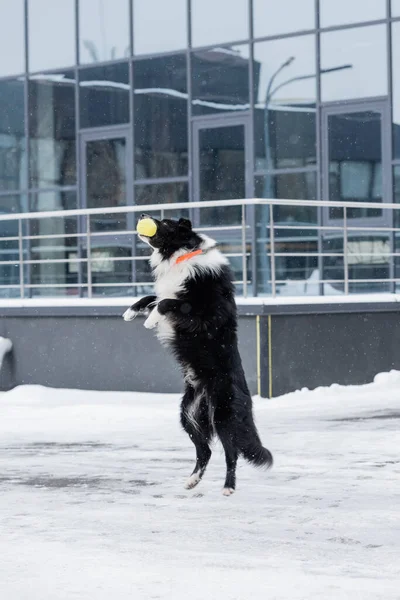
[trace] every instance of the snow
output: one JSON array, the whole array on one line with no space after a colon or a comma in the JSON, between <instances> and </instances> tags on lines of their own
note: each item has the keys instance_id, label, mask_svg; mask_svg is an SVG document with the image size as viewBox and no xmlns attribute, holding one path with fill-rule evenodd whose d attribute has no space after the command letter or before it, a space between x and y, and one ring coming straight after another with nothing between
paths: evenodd
<instances>
[{"instance_id":1,"label":"snow","mask_svg":"<svg viewBox=\"0 0 400 600\"><path fill-rule=\"evenodd\" d=\"M314 295L306 296L304 292L307 281L293 282L288 283L284 294L280 297L265 296L249 297L236 296L236 305L254 305L258 306L304 304L363 303L400 303L400 294L383 293L379 292L375 293L339 295L335 289L335 294L327 294L323 296ZM58 297L43 297L31 299L7 298L0 298L0 308L72 307L110 307L114 306L128 307L135 301L135 297L131 296L124 297L84 298ZM316 287L308 286L308 292L317 293ZM327 283L324 290L327 291Z\"/></svg>"},{"instance_id":2,"label":"snow","mask_svg":"<svg viewBox=\"0 0 400 600\"><path fill-rule=\"evenodd\" d=\"M6 338L0 336L0 371L1 369L5 354L6 354L11 351L12 347L12 343L10 339Z\"/></svg>"},{"instance_id":3,"label":"snow","mask_svg":"<svg viewBox=\"0 0 400 600\"><path fill-rule=\"evenodd\" d=\"M255 416L264 442L275 454L275 467L269 472L258 471L242 462L238 470L238 491L230 498L223 497L224 460L219 445L215 447L211 463L203 481L191 492L182 487L193 466L194 451L188 438L178 427L178 395L96 392L21 386L0 396L0 470L0 597L6 600L107 600L111 599L232 600L399 599L400 401L400 371L377 375L373 383L363 386L319 388L313 391L303 390L272 400L255 399Z\"/></svg>"}]
</instances>

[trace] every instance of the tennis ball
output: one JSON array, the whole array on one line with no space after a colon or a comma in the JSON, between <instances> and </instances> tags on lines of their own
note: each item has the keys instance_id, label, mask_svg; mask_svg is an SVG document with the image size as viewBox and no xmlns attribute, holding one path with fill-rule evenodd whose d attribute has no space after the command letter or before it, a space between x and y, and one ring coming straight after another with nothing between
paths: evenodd
<instances>
[{"instance_id":1,"label":"tennis ball","mask_svg":"<svg viewBox=\"0 0 400 600\"><path fill-rule=\"evenodd\" d=\"M147 237L153 237L156 233L157 229L157 225L156 224L152 219L148 218L144 218L139 221L137 227L137 231L138 233Z\"/></svg>"}]
</instances>

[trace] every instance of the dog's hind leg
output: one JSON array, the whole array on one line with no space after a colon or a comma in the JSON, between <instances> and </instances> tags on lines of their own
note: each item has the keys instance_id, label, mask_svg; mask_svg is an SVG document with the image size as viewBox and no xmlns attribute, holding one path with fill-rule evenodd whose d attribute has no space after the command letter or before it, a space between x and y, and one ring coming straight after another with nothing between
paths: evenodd
<instances>
[{"instance_id":1,"label":"dog's hind leg","mask_svg":"<svg viewBox=\"0 0 400 600\"><path fill-rule=\"evenodd\" d=\"M205 471L211 456L211 451L209 445L212 436L208 413L208 409L204 395L200 393L197 396L195 390L191 385L188 385L181 403L181 422L182 426L189 436L196 448L196 463L193 471L185 485L186 489L192 489L199 483Z\"/></svg>"}]
</instances>

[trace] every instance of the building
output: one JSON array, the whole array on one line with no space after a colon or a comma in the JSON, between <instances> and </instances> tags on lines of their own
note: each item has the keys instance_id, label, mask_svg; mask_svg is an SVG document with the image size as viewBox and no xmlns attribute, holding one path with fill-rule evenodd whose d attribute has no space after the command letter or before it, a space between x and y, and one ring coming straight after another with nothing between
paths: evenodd
<instances>
[{"instance_id":1,"label":"building","mask_svg":"<svg viewBox=\"0 0 400 600\"><path fill-rule=\"evenodd\" d=\"M360 201L360 206L348 212L348 221L360 225L360 231L349 234L349 292L394 292L398 287L398 237L392 228L398 225L392 211L362 208L362 201L397 203L400 199L400 0L143 0L2 0L0 9L0 213L4 214L37 211L37 219L24 223L23 238L25 297L86 296L88 279L85 263L76 259L87 257L84 219L76 217L53 220L40 218L41 211L186 201L263 197ZM282 295L307 294L307 281L329 281L329 287L313 286L321 293L343 294L343 258L338 255L343 250L343 236L334 228L343 222L343 209L277 206L274 210L278 256L276 262L277 292ZM93 296L125 296L143 292L150 279L146 260L126 260L143 252L134 236L116 237L111 233L134 228L133 215L107 215L91 219L92 231L98 234L92 252ZM7 239L16 236L17 221L0 221L0 296L17 299L21 294L18 241ZM270 294L268 264L263 260L268 250L263 217L256 213L250 224L258 257L248 264L252 295ZM229 211L216 208L190 212L197 225L236 224L241 214L234 206ZM221 237L226 248L235 248L236 238ZM380 233L361 230L369 226L381 227ZM232 263L240 281L240 264Z\"/></svg>"}]
</instances>

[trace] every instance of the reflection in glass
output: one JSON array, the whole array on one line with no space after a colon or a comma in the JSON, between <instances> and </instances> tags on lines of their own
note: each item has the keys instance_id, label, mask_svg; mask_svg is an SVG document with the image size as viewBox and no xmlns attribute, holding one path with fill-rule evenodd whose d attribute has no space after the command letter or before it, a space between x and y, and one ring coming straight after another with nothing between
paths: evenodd
<instances>
[{"instance_id":1,"label":"reflection in glass","mask_svg":"<svg viewBox=\"0 0 400 600\"><path fill-rule=\"evenodd\" d=\"M321 27L327 27L337 25L347 24L377 20L386 18L386 0L362 0L362 2L350 2L347 0L320 0L320 19Z\"/></svg>"},{"instance_id":2,"label":"reflection in glass","mask_svg":"<svg viewBox=\"0 0 400 600\"><path fill-rule=\"evenodd\" d=\"M256 43L254 47L254 79L256 103L255 110L255 140L256 170L266 170L274 168L284 168L308 166L316 163L316 108L315 35L304 36ZM271 192L266 192L269 198Z\"/></svg>"},{"instance_id":3,"label":"reflection in glass","mask_svg":"<svg viewBox=\"0 0 400 600\"><path fill-rule=\"evenodd\" d=\"M186 62L186 55L176 55L137 61L134 67L134 91L135 95L134 110L135 172L136 179L143 179L186 175L188 162L187 109Z\"/></svg>"},{"instance_id":4,"label":"reflection in glass","mask_svg":"<svg viewBox=\"0 0 400 600\"><path fill-rule=\"evenodd\" d=\"M309 279L318 281L319 277L317 269L318 264L317 257L310 255L317 253L318 235L317 230L312 228L317 222L317 209L313 207L304 207L282 206L277 205L273 207L274 227L274 233L277 253L284 256L276 256L275 261L276 278L281 282L278 287L281 295L297 294L302 295L306 293L306 288L310 289L310 283ZM271 197L287 199L316 199L316 172L295 172L261 176L255 177L255 187L256 197L265 197L265 188L271 189ZM271 293L271 279L269 250L270 228L270 211L269 206L258 206L256 212L258 290L262 293ZM303 282L295 286L288 281ZM292 228L301 226L305 227L300 229ZM266 185L267 178L271 181ZM314 293L318 294L317 289Z\"/></svg>"},{"instance_id":5,"label":"reflection in glass","mask_svg":"<svg viewBox=\"0 0 400 600\"><path fill-rule=\"evenodd\" d=\"M0 3L0 76L7 76L21 73L25 71L25 51L24 28L24 0L13 0Z\"/></svg>"},{"instance_id":6,"label":"reflection in glass","mask_svg":"<svg viewBox=\"0 0 400 600\"><path fill-rule=\"evenodd\" d=\"M0 81L0 190L14 190L26 187L26 144L24 128L24 85L23 81L15 80Z\"/></svg>"},{"instance_id":7,"label":"reflection in glass","mask_svg":"<svg viewBox=\"0 0 400 600\"><path fill-rule=\"evenodd\" d=\"M348 201L363 201L378 202L382 201L382 144L381 140L382 132L381 113L373 111L362 111L328 115L328 149L329 171L329 200ZM350 208L347 211L347 218L376 217L381 216L382 210L367 208L362 209ZM343 219L343 214L341 208L329 208L330 218Z\"/></svg>"},{"instance_id":8,"label":"reflection in glass","mask_svg":"<svg viewBox=\"0 0 400 600\"><path fill-rule=\"evenodd\" d=\"M242 111L249 109L249 47L247 44L228 48L215 48L208 50L200 50L192 53L192 85L193 103L192 110L194 115L205 115L220 112Z\"/></svg>"},{"instance_id":9,"label":"reflection in glass","mask_svg":"<svg viewBox=\"0 0 400 600\"><path fill-rule=\"evenodd\" d=\"M147 0L134 0L133 7L133 28L134 52L136 55L141 54L147 54L180 50L186 48L187 44L187 0Z\"/></svg>"},{"instance_id":10,"label":"reflection in glass","mask_svg":"<svg viewBox=\"0 0 400 600\"><path fill-rule=\"evenodd\" d=\"M127 205L126 182L126 170L127 166L126 155L126 137L110 139L94 140L86 142L86 186L87 208L115 207ZM97 215L92 218L92 228L97 231L112 231L126 228L126 214L111 214L109 215Z\"/></svg>"},{"instance_id":11,"label":"reflection in glass","mask_svg":"<svg viewBox=\"0 0 400 600\"><path fill-rule=\"evenodd\" d=\"M73 71L67 71L51 74L31 77L29 83L29 121L30 143L30 179L32 187L46 187L70 185L76 185L76 152L75 129L75 80Z\"/></svg>"},{"instance_id":12,"label":"reflection in glass","mask_svg":"<svg viewBox=\"0 0 400 600\"><path fill-rule=\"evenodd\" d=\"M392 90L393 95L392 102L393 128L392 132L393 138L393 158L400 159L400 22L396 22L392 24L392 83L393 81Z\"/></svg>"},{"instance_id":13,"label":"reflection in glass","mask_svg":"<svg viewBox=\"0 0 400 600\"><path fill-rule=\"evenodd\" d=\"M244 125L233 125L231 126L203 129L199 130L199 182L200 186L199 193L200 200L223 200L246 198L245 173L245 132ZM223 208L209 208L201 209L200 214L201 224L221 225L241 222L241 207L225 207Z\"/></svg>"},{"instance_id":14,"label":"reflection in glass","mask_svg":"<svg viewBox=\"0 0 400 600\"><path fill-rule=\"evenodd\" d=\"M72 260L77 258L77 238L67 236L77 233L77 217L64 217L60 216L46 219L34 219L30 221L30 236L49 236L58 235L62 237L45 237L30 240L30 246L31 260L45 260L46 262L31 264L31 284L37 286L45 284L47 287L34 287L31 293L35 296L51 296L77 294L79 289L74 288L78 280L78 264ZM33 211L60 210L76 209L76 193L71 191L64 191L57 190L32 195L30 201L30 209ZM60 259L66 260L66 262L51 262Z\"/></svg>"},{"instance_id":15,"label":"reflection in glass","mask_svg":"<svg viewBox=\"0 0 400 600\"><path fill-rule=\"evenodd\" d=\"M82 0L79 4L79 26L80 36L79 55L80 63L87 63L107 61L130 56L129 7L129 0Z\"/></svg>"},{"instance_id":16,"label":"reflection in glass","mask_svg":"<svg viewBox=\"0 0 400 600\"><path fill-rule=\"evenodd\" d=\"M249 15L248 0L192 0L191 7L192 45L195 47L245 40L249 37Z\"/></svg>"},{"instance_id":17,"label":"reflection in glass","mask_svg":"<svg viewBox=\"0 0 400 600\"><path fill-rule=\"evenodd\" d=\"M144 205L183 202L188 202L188 186L187 182L171 182L171 183L140 185L135 185L135 205ZM182 211L180 211L180 216L182 216ZM169 211L168 215L172 214Z\"/></svg>"},{"instance_id":18,"label":"reflection in glass","mask_svg":"<svg viewBox=\"0 0 400 600\"><path fill-rule=\"evenodd\" d=\"M112 125L129 122L129 69L127 63L119 63L117 64L99 67L89 67L80 70L80 81L79 85L80 105L80 124L82 128L94 127Z\"/></svg>"},{"instance_id":19,"label":"reflection in glass","mask_svg":"<svg viewBox=\"0 0 400 600\"><path fill-rule=\"evenodd\" d=\"M253 16L254 38L260 37L276 35L315 28L315 4L314 0L303 0L300 2L293 2L293 0L281 0L277 2L274 0L253 0Z\"/></svg>"},{"instance_id":20,"label":"reflection in glass","mask_svg":"<svg viewBox=\"0 0 400 600\"><path fill-rule=\"evenodd\" d=\"M1 238L18 237L18 221L0 221L0 286L4 285L13 287L0 288L0 298L14 298L20 296L19 263L19 250L18 239L14 240L4 240ZM0 196L0 214L22 212L27 210L27 202L25 196L13 195ZM25 246L23 251L26 258Z\"/></svg>"},{"instance_id":21,"label":"reflection in glass","mask_svg":"<svg viewBox=\"0 0 400 600\"><path fill-rule=\"evenodd\" d=\"M321 89L323 102L371 97L385 96L388 91L387 76L386 25L375 25L328 32L321 34Z\"/></svg>"},{"instance_id":22,"label":"reflection in glass","mask_svg":"<svg viewBox=\"0 0 400 600\"><path fill-rule=\"evenodd\" d=\"M29 71L32 72L70 66L76 63L75 40L75 0L65 0L58 2L51 0L30 0L28 4L29 8L29 17L28 21L29 31Z\"/></svg>"}]
</instances>

